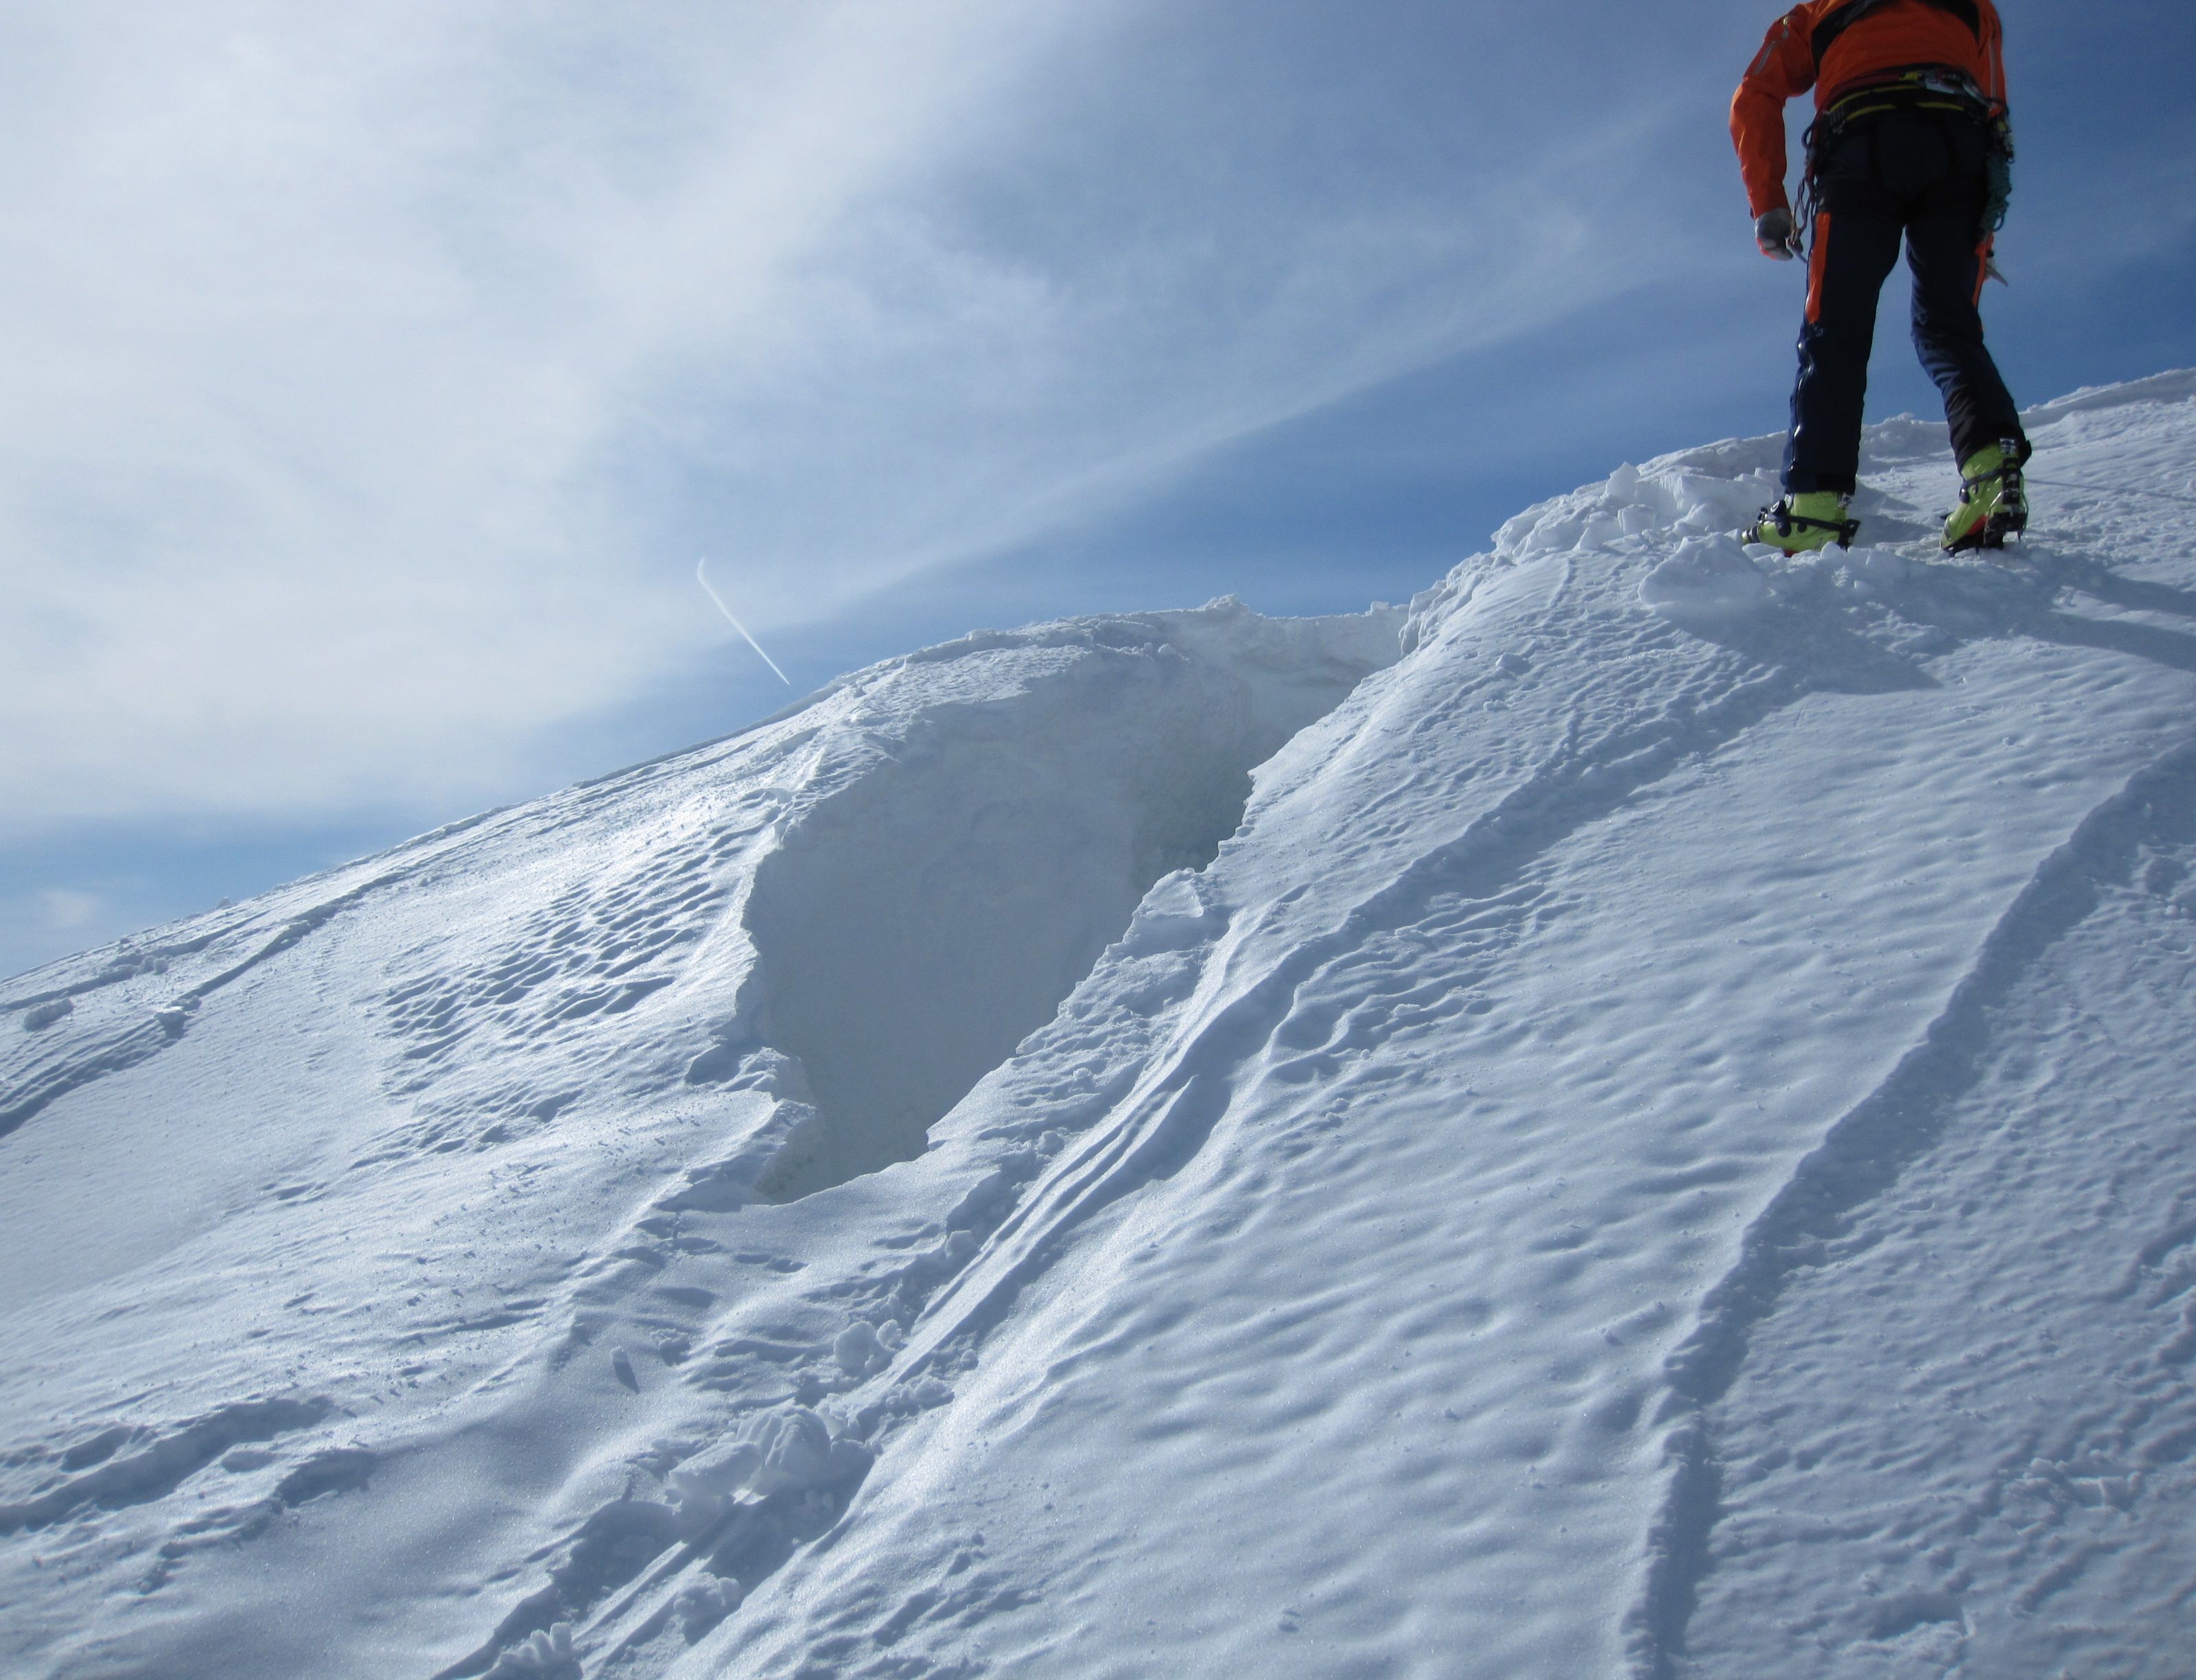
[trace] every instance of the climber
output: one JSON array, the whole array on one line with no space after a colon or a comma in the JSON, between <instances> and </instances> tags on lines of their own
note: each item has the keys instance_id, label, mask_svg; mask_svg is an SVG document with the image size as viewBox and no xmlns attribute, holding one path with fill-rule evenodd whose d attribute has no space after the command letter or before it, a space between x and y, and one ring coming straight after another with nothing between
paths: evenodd
<instances>
[{"instance_id":1,"label":"climber","mask_svg":"<svg viewBox=\"0 0 2196 1680\"><path fill-rule=\"evenodd\" d=\"M2027 520L2021 469L2031 452L2015 406L1985 346L1979 303L2010 191L2011 134L2007 115L2000 20L1991 0L1805 0L1773 25L1733 100L1731 121L1761 251L1779 261L1809 257L1809 284L1780 500L1746 536L1790 553L1852 542L1858 528L1847 510L1855 492L1868 368L1880 291L1896 261L1903 233L1914 278L1913 336L1922 362L1942 392L1962 483L1960 505L1945 522L1945 549L1997 548ZM1799 222L1786 194L1785 101L1816 90Z\"/></svg>"}]
</instances>

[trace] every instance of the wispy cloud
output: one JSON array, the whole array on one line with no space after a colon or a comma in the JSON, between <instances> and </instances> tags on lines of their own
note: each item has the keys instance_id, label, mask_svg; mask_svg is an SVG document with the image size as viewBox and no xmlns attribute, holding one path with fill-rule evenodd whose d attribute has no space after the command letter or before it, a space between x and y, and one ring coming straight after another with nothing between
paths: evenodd
<instances>
[{"instance_id":1,"label":"wispy cloud","mask_svg":"<svg viewBox=\"0 0 2196 1680\"><path fill-rule=\"evenodd\" d=\"M379 4L326 9L204 0L159 10L93 5L52 14L10 67L13 153L44 166L9 176L0 305L16 355L0 407L0 565L12 603L0 652L0 807L16 823L159 808L285 806L466 789L530 730L616 696L691 635L692 601L653 587L622 459L647 451L652 404L683 365L766 366L787 349L777 292L807 251L1048 39L1043 8L927 0L881 8L662 9L649 19L598 8Z\"/></svg>"},{"instance_id":2,"label":"wispy cloud","mask_svg":"<svg viewBox=\"0 0 2196 1680\"><path fill-rule=\"evenodd\" d=\"M1215 446L1437 356L1523 331L1680 261L1624 161L1669 107L1622 86L1558 112L1523 77L1545 50L1535 31L1465 17L1425 27L1453 63L1409 67L1390 42L1351 55L1321 11L1103 0L851 0L632 9L380 0L316 10L263 0L185 0L159 9L95 0L32 17L0 78L0 139L22 160L0 183L0 323L15 352L0 409L0 828L179 811L269 814L489 800L519 778L540 730L620 701L717 635L687 572L704 551L757 631L827 618L886 582L998 549L1121 499Z\"/></svg>"}]
</instances>

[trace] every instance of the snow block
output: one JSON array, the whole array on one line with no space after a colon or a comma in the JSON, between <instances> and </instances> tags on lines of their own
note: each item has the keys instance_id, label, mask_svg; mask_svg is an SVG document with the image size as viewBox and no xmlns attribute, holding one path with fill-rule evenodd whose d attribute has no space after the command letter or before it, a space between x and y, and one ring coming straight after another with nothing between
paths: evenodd
<instances>
[{"instance_id":1,"label":"snow block","mask_svg":"<svg viewBox=\"0 0 2196 1680\"><path fill-rule=\"evenodd\" d=\"M1649 572L1639 585L1639 598L1646 606L1675 621L1742 617L1768 607L1775 598L1767 579L1734 536L1714 535L1685 538L1671 556Z\"/></svg>"}]
</instances>

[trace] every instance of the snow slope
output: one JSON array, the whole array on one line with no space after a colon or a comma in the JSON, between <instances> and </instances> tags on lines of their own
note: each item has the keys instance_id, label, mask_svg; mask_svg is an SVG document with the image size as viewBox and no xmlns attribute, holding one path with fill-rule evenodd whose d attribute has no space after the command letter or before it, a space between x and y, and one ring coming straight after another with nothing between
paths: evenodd
<instances>
[{"instance_id":1,"label":"snow slope","mask_svg":"<svg viewBox=\"0 0 2196 1680\"><path fill-rule=\"evenodd\" d=\"M1862 550L1791 562L1723 537L1769 495L1771 439L1673 455L1527 513L1403 615L1269 622L1231 604L974 638L876 668L737 738L431 837L357 867L8 984L0 1111L0 1669L33 1676L1333 1677L2186 1676L2196 1642L2196 1172L2182 1147L2196 933L2196 375L2173 374L2037 410L2037 528L2005 563L1939 558L1930 530L1949 485L1942 426L1898 420L1870 432Z\"/></svg>"}]
</instances>

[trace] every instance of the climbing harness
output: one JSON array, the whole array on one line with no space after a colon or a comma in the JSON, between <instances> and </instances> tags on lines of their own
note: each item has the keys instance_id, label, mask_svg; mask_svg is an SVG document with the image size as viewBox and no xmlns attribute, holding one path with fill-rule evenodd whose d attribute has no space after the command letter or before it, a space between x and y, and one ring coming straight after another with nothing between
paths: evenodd
<instances>
[{"instance_id":1,"label":"climbing harness","mask_svg":"<svg viewBox=\"0 0 2196 1680\"><path fill-rule=\"evenodd\" d=\"M1982 124L1987 135L1985 200L1979 234L1985 239L2003 225L2010 199L2013 144L2010 122L2003 108L1991 102L1965 72L1944 65L1920 65L1888 71L1841 89L1805 132L1805 162L1795 223L1803 239L1812 235L1824 208L1823 168L1851 125L1864 118L1896 111L1933 113L1940 123L1955 118Z\"/></svg>"}]
</instances>

